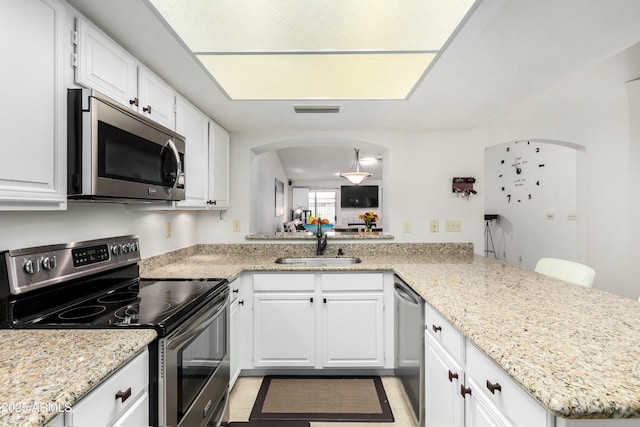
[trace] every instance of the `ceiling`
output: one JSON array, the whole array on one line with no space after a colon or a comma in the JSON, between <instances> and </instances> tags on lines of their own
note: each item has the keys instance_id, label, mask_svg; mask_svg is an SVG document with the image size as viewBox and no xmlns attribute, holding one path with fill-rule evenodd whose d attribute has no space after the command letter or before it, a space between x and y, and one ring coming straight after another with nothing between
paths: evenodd
<instances>
[{"instance_id":1,"label":"ceiling","mask_svg":"<svg viewBox=\"0 0 640 427\"><path fill-rule=\"evenodd\" d=\"M308 101L231 101L188 50L156 15L154 9L143 0L67 0L76 8L104 30L178 91L230 132L284 132L297 135L331 133L460 130L472 129L500 113L519 100L532 94L579 69L597 64L640 41L640 0L482 0L466 23L407 100L340 101L336 102ZM294 114L293 105L340 105L339 114Z\"/></svg>"}]
</instances>

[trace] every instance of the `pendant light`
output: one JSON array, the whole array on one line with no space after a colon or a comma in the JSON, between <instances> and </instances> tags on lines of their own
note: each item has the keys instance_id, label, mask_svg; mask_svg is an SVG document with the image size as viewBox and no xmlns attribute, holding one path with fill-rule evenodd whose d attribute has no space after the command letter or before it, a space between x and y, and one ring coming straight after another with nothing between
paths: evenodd
<instances>
[{"instance_id":1,"label":"pendant light","mask_svg":"<svg viewBox=\"0 0 640 427\"><path fill-rule=\"evenodd\" d=\"M340 176L349 180L352 184L357 185L361 183L373 174L371 173L364 172L360 170L359 153L359 149L355 148L355 171L342 173L341 172Z\"/></svg>"}]
</instances>

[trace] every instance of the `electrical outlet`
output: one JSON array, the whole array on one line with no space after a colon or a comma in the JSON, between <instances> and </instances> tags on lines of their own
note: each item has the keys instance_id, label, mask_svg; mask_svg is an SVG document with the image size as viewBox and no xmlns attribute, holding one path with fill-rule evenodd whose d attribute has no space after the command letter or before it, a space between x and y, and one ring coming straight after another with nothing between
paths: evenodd
<instances>
[{"instance_id":1,"label":"electrical outlet","mask_svg":"<svg viewBox=\"0 0 640 427\"><path fill-rule=\"evenodd\" d=\"M439 220L431 220L430 225L430 231L434 233L440 232L439 231Z\"/></svg>"},{"instance_id":2,"label":"electrical outlet","mask_svg":"<svg viewBox=\"0 0 640 427\"><path fill-rule=\"evenodd\" d=\"M568 221L576 221L576 214L569 214L567 218Z\"/></svg>"},{"instance_id":3,"label":"electrical outlet","mask_svg":"<svg viewBox=\"0 0 640 427\"><path fill-rule=\"evenodd\" d=\"M550 212L552 213L547 213L546 215L546 219L549 220L554 220L555 218L555 217L554 213Z\"/></svg>"},{"instance_id":4,"label":"electrical outlet","mask_svg":"<svg viewBox=\"0 0 640 427\"><path fill-rule=\"evenodd\" d=\"M462 230L462 221L460 220L446 220L445 223L445 231L448 232L461 232Z\"/></svg>"},{"instance_id":5,"label":"electrical outlet","mask_svg":"<svg viewBox=\"0 0 640 427\"><path fill-rule=\"evenodd\" d=\"M166 222L165 235L166 238L170 238L172 233L172 231L171 222Z\"/></svg>"},{"instance_id":6,"label":"electrical outlet","mask_svg":"<svg viewBox=\"0 0 640 427\"><path fill-rule=\"evenodd\" d=\"M233 232L240 232L241 230L241 225L240 220L233 220L232 226L233 228Z\"/></svg>"},{"instance_id":7,"label":"electrical outlet","mask_svg":"<svg viewBox=\"0 0 640 427\"><path fill-rule=\"evenodd\" d=\"M403 220L402 225L402 232L405 233L410 233L411 231L411 220Z\"/></svg>"}]
</instances>

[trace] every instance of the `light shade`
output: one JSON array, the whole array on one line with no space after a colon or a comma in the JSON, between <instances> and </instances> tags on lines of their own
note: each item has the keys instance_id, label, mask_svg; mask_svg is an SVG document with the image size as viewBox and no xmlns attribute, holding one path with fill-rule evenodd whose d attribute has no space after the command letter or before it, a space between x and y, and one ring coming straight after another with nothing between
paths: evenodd
<instances>
[{"instance_id":1,"label":"light shade","mask_svg":"<svg viewBox=\"0 0 640 427\"><path fill-rule=\"evenodd\" d=\"M372 173L368 173L360 170L360 166L359 157L359 149L355 148L355 171L342 173L341 172L340 176L349 180L352 184L357 185L363 182L367 178L372 176Z\"/></svg>"}]
</instances>

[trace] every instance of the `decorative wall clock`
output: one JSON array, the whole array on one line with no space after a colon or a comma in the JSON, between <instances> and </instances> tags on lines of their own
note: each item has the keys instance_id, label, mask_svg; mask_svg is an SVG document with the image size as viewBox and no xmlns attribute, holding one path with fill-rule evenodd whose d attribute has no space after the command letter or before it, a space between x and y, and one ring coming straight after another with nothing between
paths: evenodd
<instances>
[{"instance_id":1,"label":"decorative wall clock","mask_svg":"<svg viewBox=\"0 0 640 427\"><path fill-rule=\"evenodd\" d=\"M498 180L500 188L504 195L504 200L508 203L520 203L534 199L536 195L540 190L542 185L541 178L541 171L545 166L540 145L529 141L518 141L507 144L504 155L500 157L498 168L499 171Z\"/></svg>"}]
</instances>

